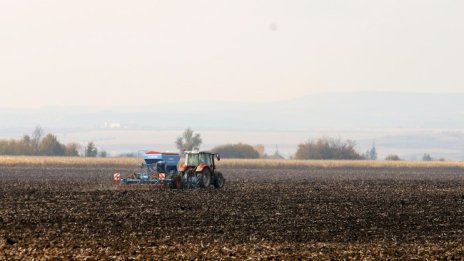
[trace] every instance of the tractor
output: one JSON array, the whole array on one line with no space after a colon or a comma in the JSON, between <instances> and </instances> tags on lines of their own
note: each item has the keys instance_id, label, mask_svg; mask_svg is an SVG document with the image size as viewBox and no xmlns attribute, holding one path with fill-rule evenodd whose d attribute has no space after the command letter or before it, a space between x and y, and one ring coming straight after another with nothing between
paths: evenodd
<instances>
[{"instance_id":1,"label":"tractor","mask_svg":"<svg viewBox=\"0 0 464 261\"><path fill-rule=\"evenodd\" d=\"M219 154L209 153L211 152L185 151L185 163L178 167L180 156L176 153L172 153L153 151L148 151L143 154L144 163L140 165L141 171L130 174L122 178L120 173L115 173L113 177L116 185L130 185L147 184L164 186L177 189L186 188L205 188L213 184L215 188L223 188L225 180L221 172L216 170L215 159L220 160Z\"/></svg>"},{"instance_id":2,"label":"tractor","mask_svg":"<svg viewBox=\"0 0 464 261\"><path fill-rule=\"evenodd\" d=\"M212 184L215 188L219 189L223 187L225 183L225 179L220 171L216 170L215 157L219 162L220 158L220 155L214 153L202 151L185 151L185 162L179 167L177 175L173 173L171 186L178 189L183 188L195 188L193 187L207 188Z\"/></svg>"}]
</instances>

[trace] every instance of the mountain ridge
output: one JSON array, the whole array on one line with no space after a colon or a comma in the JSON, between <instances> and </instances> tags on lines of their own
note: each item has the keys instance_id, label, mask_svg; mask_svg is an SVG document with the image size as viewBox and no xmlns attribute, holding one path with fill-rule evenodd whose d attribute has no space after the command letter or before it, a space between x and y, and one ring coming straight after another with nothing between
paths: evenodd
<instances>
[{"instance_id":1,"label":"mountain ridge","mask_svg":"<svg viewBox=\"0 0 464 261\"><path fill-rule=\"evenodd\" d=\"M125 106L109 108L71 106L67 107L46 107L35 109L4 109L0 111L0 117L3 128L31 127L38 125L53 129L60 128L102 128L105 122L115 122L120 123L122 127L133 129L182 129L187 127L213 129L262 130L271 130L354 129L419 128L459 129L464 127L464 103L464 93L411 93L389 92L361 92L347 93L339 92L337 93L319 93L284 101L242 102L222 102L218 101L182 102L165 105L137 106Z\"/></svg>"}]
</instances>

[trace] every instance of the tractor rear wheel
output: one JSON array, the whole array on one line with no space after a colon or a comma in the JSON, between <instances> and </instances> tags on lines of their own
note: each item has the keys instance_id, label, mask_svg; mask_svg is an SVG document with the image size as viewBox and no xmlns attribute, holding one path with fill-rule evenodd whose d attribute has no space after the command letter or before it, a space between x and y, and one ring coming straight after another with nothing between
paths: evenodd
<instances>
[{"instance_id":1,"label":"tractor rear wheel","mask_svg":"<svg viewBox=\"0 0 464 261\"><path fill-rule=\"evenodd\" d=\"M209 169L207 168L206 168L201 171L203 172L199 172L197 175L198 180L198 184L201 188L205 188L210 186L211 180L211 173Z\"/></svg>"},{"instance_id":2,"label":"tractor rear wheel","mask_svg":"<svg viewBox=\"0 0 464 261\"><path fill-rule=\"evenodd\" d=\"M215 178L213 184L215 188L219 189L223 187L225 183L225 180L221 172L217 172L215 176Z\"/></svg>"}]
</instances>

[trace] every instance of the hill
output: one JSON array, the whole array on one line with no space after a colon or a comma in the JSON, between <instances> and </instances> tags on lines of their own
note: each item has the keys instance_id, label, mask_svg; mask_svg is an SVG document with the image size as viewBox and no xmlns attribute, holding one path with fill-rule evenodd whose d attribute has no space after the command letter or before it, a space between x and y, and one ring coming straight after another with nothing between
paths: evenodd
<instances>
[{"instance_id":1,"label":"hill","mask_svg":"<svg viewBox=\"0 0 464 261\"><path fill-rule=\"evenodd\" d=\"M199 102L173 103L166 105L155 105L133 107L93 108L69 107L51 107L35 109L1 109L0 116L3 131L7 129L25 127L29 129L37 124L55 129L73 129L104 128L106 123L114 122L127 129L182 129L188 126L198 129L237 130L312 130L316 129L337 130L403 128L422 128L451 129L464 128L464 120L460 120L464 115L464 94L404 93L360 92L358 93L319 93L291 100L270 102L260 102L250 103L206 101Z\"/></svg>"}]
</instances>

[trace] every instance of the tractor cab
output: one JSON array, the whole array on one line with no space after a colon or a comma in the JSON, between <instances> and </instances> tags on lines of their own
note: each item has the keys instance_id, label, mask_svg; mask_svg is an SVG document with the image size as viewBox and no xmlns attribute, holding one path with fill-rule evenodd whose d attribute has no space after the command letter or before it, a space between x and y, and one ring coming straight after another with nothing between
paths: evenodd
<instances>
[{"instance_id":1,"label":"tractor cab","mask_svg":"<svg viewBox=\"0 0 464 261\"><path fill-rule=\"evenodd\" d=\"M213 170L216 168L214 158L216 158L219 162L220 158L219 154L216 154L208 152L187 151L186 153L185 151L185 165L187 166L194 167L202 165L204 166L205 165L209 167Z\"/></svg>"}]
</instances>

